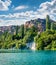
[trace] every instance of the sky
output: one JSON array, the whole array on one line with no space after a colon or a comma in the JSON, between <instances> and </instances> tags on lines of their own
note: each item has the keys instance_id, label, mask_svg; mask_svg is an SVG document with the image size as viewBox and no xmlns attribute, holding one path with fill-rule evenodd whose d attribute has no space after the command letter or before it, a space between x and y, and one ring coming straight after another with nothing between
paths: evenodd
<instances>
[{"instance_id":1,"label":"sky","mask_svg":"<svg viewBox=\"0 0 56 65\"><path fill-rule=\"evenodd\" d=\"M56 0L0 0L0 26L4 26L13 25L19 25L23 24L27 21L34 19L41 18L42 19L46 18L46 15L49 15L51 19L55 20L56 22Z\"/></svg>"}]
</instances>

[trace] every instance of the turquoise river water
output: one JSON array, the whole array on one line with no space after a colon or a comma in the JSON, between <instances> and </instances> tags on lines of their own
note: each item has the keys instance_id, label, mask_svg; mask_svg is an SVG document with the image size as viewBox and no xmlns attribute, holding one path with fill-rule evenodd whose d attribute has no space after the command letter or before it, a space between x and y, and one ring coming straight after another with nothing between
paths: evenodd
<instances>
[{"instance_id":1,"label":"turquoise river water","mask_svg":"<svg viewBox=\"0 0 56 65\"><path fill-rule=\"evenodd\" d=\"M0 65L56 65L56 51L25 51L27 52L23 51L25 52L22 52L18 53L20 52L16 53L0 53Z\"/></svg>"}]
</instances>

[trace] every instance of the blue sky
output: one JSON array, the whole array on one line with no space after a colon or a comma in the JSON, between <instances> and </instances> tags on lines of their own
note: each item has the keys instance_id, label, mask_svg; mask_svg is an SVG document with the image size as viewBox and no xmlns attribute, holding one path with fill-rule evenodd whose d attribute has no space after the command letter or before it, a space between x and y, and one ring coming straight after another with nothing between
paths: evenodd
<instances>
[{"instance_id":1,"label":"blue sky","mask_svg":"<svg viewBox=\"0 0 56 65\"><path fill-rule=\"evenodd\" d=\"M29 20L33 19L42 18L46 18L47 13L49 15L51 19L56 20L56 0L0 0L0 26L7 25L5 26L10 25L20 25L24 23Z\"/></svg>"}]
</instances>

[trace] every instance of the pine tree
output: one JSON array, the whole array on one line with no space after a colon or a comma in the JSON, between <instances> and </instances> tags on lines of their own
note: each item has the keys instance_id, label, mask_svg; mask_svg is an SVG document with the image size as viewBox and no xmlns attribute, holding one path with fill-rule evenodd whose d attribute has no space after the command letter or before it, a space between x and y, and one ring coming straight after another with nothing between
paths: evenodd
<instances>
[{"instance_id":1,"label":"pine tree","mask_svg":"<svg viewBox=\"0 0 56 65\"><path fill-rule=\"evenodd\" d=\"M48 14L46 17L46 31L49 30L50 30L50 19Z\"/></svg>"},{"instance_id":2,"label":"pine tree","mask_svg":"<svg viewBox=\"0 0 56 65\"><path fill-rule=\"evenodd\" d=\"M18 26L16 26L16 35L18 35Z\"/></svg>"},{"instance_id":3,"label":"pine tree","mask_svg":"<svg viewBox=\"0 0 56 65\"><path fill-rule=\"evenodd\" d=\"M24 25L21 25L20 28L20 37L23 38L24 36Z\"/></svg>"},{"instance_id":4,"label":"pine tree","mask_svg":"<svg viewBox=\"0 0 56 65\"><path fill-rule=\"evenodd\" d=\"M51 30L54 30L54 23L52 21L51 26Z\"/></svg>"}]
</instances>

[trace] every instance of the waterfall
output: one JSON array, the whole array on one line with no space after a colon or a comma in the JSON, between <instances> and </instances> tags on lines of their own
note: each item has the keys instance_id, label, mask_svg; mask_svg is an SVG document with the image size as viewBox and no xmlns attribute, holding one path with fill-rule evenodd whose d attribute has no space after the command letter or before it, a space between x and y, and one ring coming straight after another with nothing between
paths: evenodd
<instances>
[{"instance_id":1,"label":"waterfall","mask_svg":"<svg viewBox=\"0 0 56 65\"><path fill-rule=\"evenodd\" d=\"M31 48L29 49L34 50L36 49L35 44L35 42L29 42L31 43L27 43L27 48Z\"/></svg>"},{"instance_id":2,"label":"waterfall","mask_svg":"<svg viewBox=\"0 0 56 65\"><path fill-rule=\"evenodd\" d=\"M36 49L35 42L33 42L31 48L33 50L35 50Z\"/></svg>"}]
</instances>

